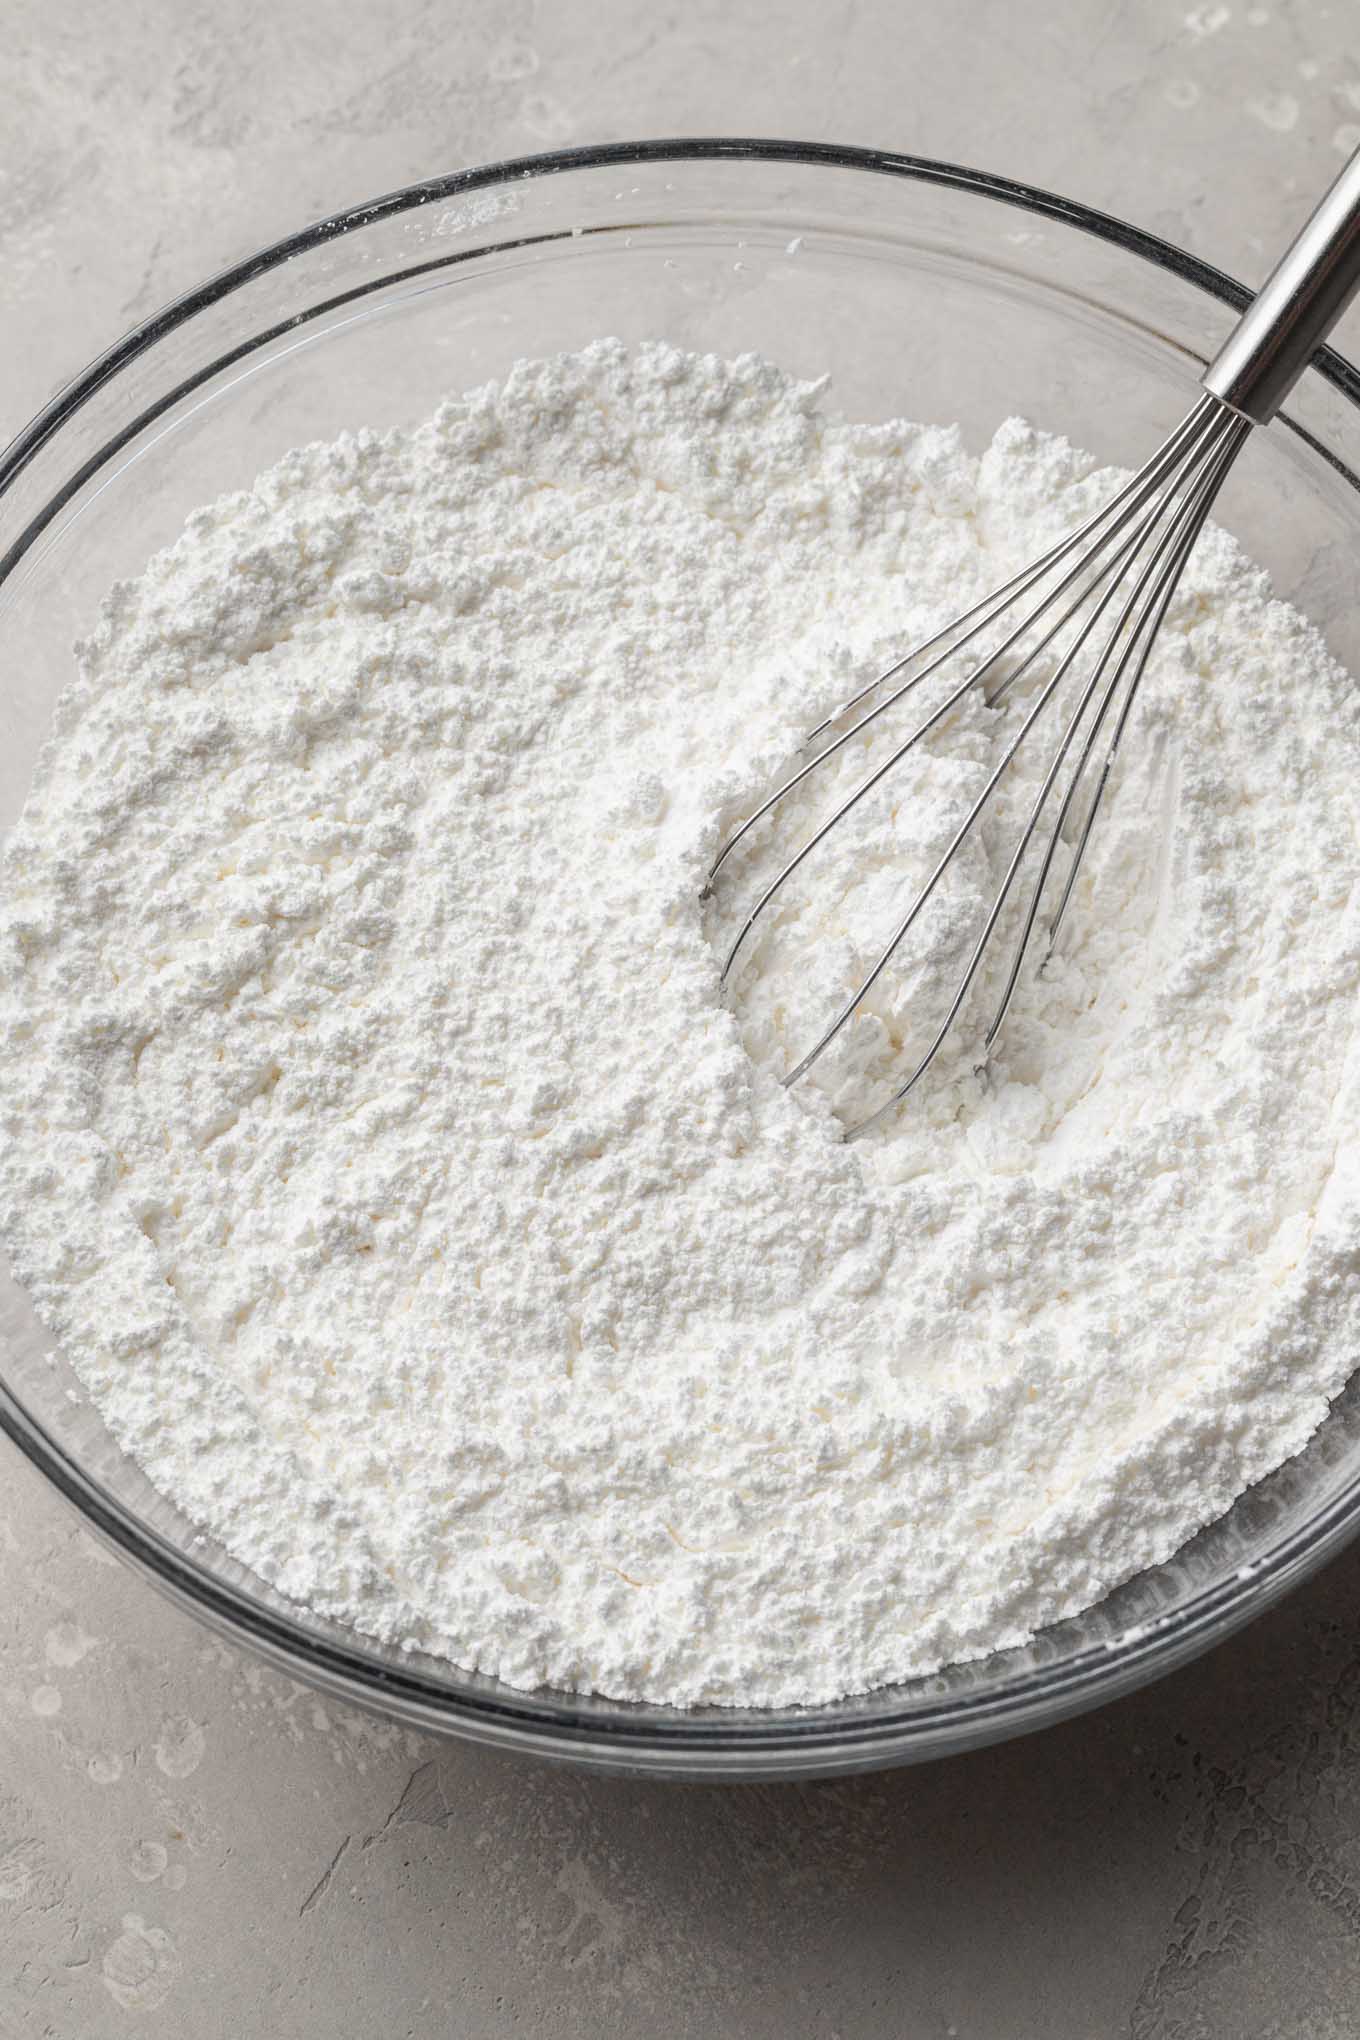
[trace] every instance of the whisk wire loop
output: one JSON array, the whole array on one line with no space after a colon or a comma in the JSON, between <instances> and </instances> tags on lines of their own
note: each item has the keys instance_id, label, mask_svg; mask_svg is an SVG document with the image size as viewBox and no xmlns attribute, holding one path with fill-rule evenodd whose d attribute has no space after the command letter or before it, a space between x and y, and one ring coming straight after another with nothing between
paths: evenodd
<instances>
[{"instance_id":1,"label":"whisk wire loop","mask_svg":"<svg viewBox=\"0 0 1360 2040\"><path fill-rule=\"evenodd\" d=\"M930 1068L961 1011L1067 762L1075 756L1020 924L1001 996L983 1043L984 1059L1006 1017L1039 920L1054 866L1106 728L1113 719L1047 932L1046 963L1063 922L1158 633L1223 481L1254 425L1268 423L1360 286L1360 155L1356 150L1201 377L1201 397L1145 465L1079 526L870 680L807 736L804 751L849 718L856 718L786 777L723 843L707 877L705 897L740 843L796 789L937 672L1001 623L1004 635L988 649L982 644L962 681L832 812L765 887L743 922L721 971L726 984L747 937L790 877L854 808L977 687L994 707L1067 631L1053 674L1041 683L978 798L873 966L823 1034L784 1080L792 1084L808 1071L856 1013L920 916L1030 734L1110 612L1115 612L1095 654L944 1018L924 1056L884 1105L846 1133L857 1139L898 1106ZM1036 639L1033 632L1052 611L1055 618Z\"/></svg>"},{"instance_id":2,"label":"whisk wire loop","mask_svg":"<svg viewBox=\"0 0 1360 2040\"><path fill-rule=\"evenodd\" d=\"M980 648L963 679L831 812L758 895L732 942L720 974L727 983L745 941L783 886L855 807L1013 653L1022 653L985 698L994 707L1066 632L1069 639L958 829L868 973L783 1082L793 1085L820 1059L869 996L918 920L1029 737L1112 609L1117 613L1105 632L944 1018L928 1048L886 1104L846 1133L853 1140L869 1130L906 1097L932 1065L963 1007L1060 776L1086 726L1040 865L998 1008L985 1038L984 1055L994 1042L1018 983L1056 855L1085 774L1122 685L1129 684L1050 926L1049 950L1066 908L1156 631L1225 473L1249 429L1246 421L1205 395L1139 472L1073 532L887 669L811 734L810 743L904 671L910 676L784 780L725 842L709 874L709 888L740 841L787 796L848 744L1019 604L1022 612L990 649ZM1035 627L1056 610L1051 622L1034 638Z\"/></svg>"},{"instance_id":3,"label":"whisk wire loop","mask_svg":"<svg viewBox=\"0 0 1360 2040\"><path fill-rule=\"evenodd\" d=\"M1034 726L1041 719L1122 586L1122 571L1155 543L1158 528L1177 500L1171 492L1163 496L1094 583L1089 584L1064 620L1072 620L1101 578L1106 587L1034 703L954 836L869 973L816 1044L785 1079L786 1084L797 1081L825 1051L875 985L955 859ZM1085 685L1033 805L1030 816L995 895L961 981L931 1046L885 1109L903 1099L925 1073L949 1033L973 981L1039 823L1041 815L1115 647L1138 602L1144 583L1139 581L1128 594ZM1187 453L1177 475L1187 470L1194 455Z\"/></svg>"}]
</instances>

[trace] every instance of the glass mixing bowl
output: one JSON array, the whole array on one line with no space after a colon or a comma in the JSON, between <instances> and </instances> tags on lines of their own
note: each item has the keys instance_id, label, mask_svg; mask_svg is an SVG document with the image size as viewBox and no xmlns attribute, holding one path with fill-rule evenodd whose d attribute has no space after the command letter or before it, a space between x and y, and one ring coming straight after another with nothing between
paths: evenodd
<instances>
[{"instance_id":1,"label":"glass mixing bowl","mask_svg":"<svg viewBox=\"0 0 1360 2040\"><path fill-rule=\"evenodd\" d=\"M319 223L190 292L113 346L60 393L0 458L0 638L4 659L0 825L15 817L79 635L112 580L139 568L200 502L240 485L298 441L418 420L443 395L500 375L520 356L576 347L607 332L721 352L759 349L798 375L833 374L836 403L854 417L958 421L977 447L1014 411L1117 462L1137 464L1177 420L1247 293L1154 237L1059 198L946 164L827 146L724 140L624 145L535 157L431 180ZM1258 1487L1170 1562L1023 1648L835 1705L800 1711L675 1710L510 1687L377 1645L312 1615L265 1586L166 1502L115 1444L13 1284L0 1289L0 1424L94 1530L184 1607L308 1683L425 1728L615 1771L709 1778L827 1774L921 1759L1022 1732L1106 1700L1182 1663L1269 1605L1353 1535L1360 1521L1360 1398L1348 1391L1304 1454ZM1318 356L1276 427L1255 436L1223 496L1220 516L1360 674L1360 608L1352 597L1360 526L1360 377L1331 353Z\"/></svg>"}]
</instances>

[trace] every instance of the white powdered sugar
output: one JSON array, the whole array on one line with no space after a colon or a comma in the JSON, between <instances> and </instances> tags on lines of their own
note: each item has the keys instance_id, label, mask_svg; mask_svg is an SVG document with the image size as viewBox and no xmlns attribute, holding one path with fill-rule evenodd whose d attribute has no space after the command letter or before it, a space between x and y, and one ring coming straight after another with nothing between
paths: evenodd
<instances>
[{"instance_id":1,"label":"white powdered sugar","mask_svg":"<svg viewBox=\"0 0 1360 2040\"><path fill-rule=\"evenodd\" d=\"M417 430L310 447L191 519L181 540L108 597L3 864L3 1234L15 1267L116 1437L172 1499L270 1583L366 1633L511 1680L683 1703L821 1702L1025 1638L1173 1549L1308 1439L1353 1365L1360 1319L1355 1165L1360 743L1351 682L1222 532L1206 532L1171 610L1055 957L1029 974L983 1073L976 1043L1008 958L1000 949L938 1067L888 1126L850 1145L840 1127L880 1102L962 962L1051 748L1028 745L923 932L831 1054L793 1091L778 1083L857 983L1014 731L1019 702L967 704L820 849L760 926L726 1005L718 965L764 871L865 767L862 748L766 827L701 907L707 863L814 724L886 661L1088 512L1112 484L1088 458L1013 421L978 460L949 428L847 424L770 365L604 342L448 404Z\"/></svg>"}]
</instances>

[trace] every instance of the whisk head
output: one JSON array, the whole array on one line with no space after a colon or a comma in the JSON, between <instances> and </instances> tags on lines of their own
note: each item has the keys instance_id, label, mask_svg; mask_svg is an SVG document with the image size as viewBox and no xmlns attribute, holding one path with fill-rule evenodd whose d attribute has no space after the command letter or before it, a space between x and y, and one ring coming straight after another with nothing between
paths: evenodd
<instances>
[{"instance_id":1,"label":"whisk head","mask_svg":"<svg viewBox=\"0 0 1360 2040\"><path fill-rule=\"evenodd\" d=\"M1046 953L1052 953L1159 628L1214 499L1252 423L1206 393L1145 465L1083 524L880 673L807 736L803 760L724 842L707 878L706 897L740 845L798 789L950 662L966 654L962 675L939 704L828 814L762 890L742 922L721 969L725 986L748 939L783 887L855 807L976 690L994 705L1056 644L1055 669L1035 690L985 784L871 968L784 1081L789 1086L805 1075L837 1039L889 966L978 824L1027 739L1061 694L1071 703L1065 724L1054 718L1057 744L943 1019L928 1046L884 1104L846 1133L857 1139L895 1109L926 1075L957 1020L1027 861L1034 871L1001 995L983 1041L983 1060L998 1035L1041 921L1046 916ZM1072 844L1058 890L1059 848Z\"/></svg>"}]
</instances>

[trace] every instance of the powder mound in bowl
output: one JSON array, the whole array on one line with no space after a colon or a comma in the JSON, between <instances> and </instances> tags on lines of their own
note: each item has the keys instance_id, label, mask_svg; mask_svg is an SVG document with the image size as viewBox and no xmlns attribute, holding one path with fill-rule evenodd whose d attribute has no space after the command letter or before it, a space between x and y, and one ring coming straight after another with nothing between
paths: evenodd
<instances>
[{"instance_id":1,"label":"powder mound in bowl","mask_svg":"<svg viewBox=\"0 0 1360 2040\"><path fill-rule=\"evenodd\" d=\"M850 1147L839 1128L879 1102L965 948L1052 741L1026 746L999 818L971 841L928 932L801 1087L778 1084L867 966L999 755L1016 707L972 703L809 863L751 947L727 1007L718 964L752 889L812 816L796 803L700 906L708 861L810 727L882 664L1089 512L1113 484L1090 458L1013 420L976 459L950 428L845 423L775 367L605 341L449 403L418 429L307 447L190 520L180 540L107 598L4 858L0 1221L11 1260L117 1438L164 1492L277 1588L377 1639L424 1648L510 1681L677 1703L819 1703L1025 1639L1171 1551L1309 1438L1350 1370L1360 1332L1355 1165L1360 743L1351 681L1222 531L1205 533L1170 611L1056 957L1027 978L983 1077L968 1027L894 1122Z\"/></svg>"}]
</instances>

